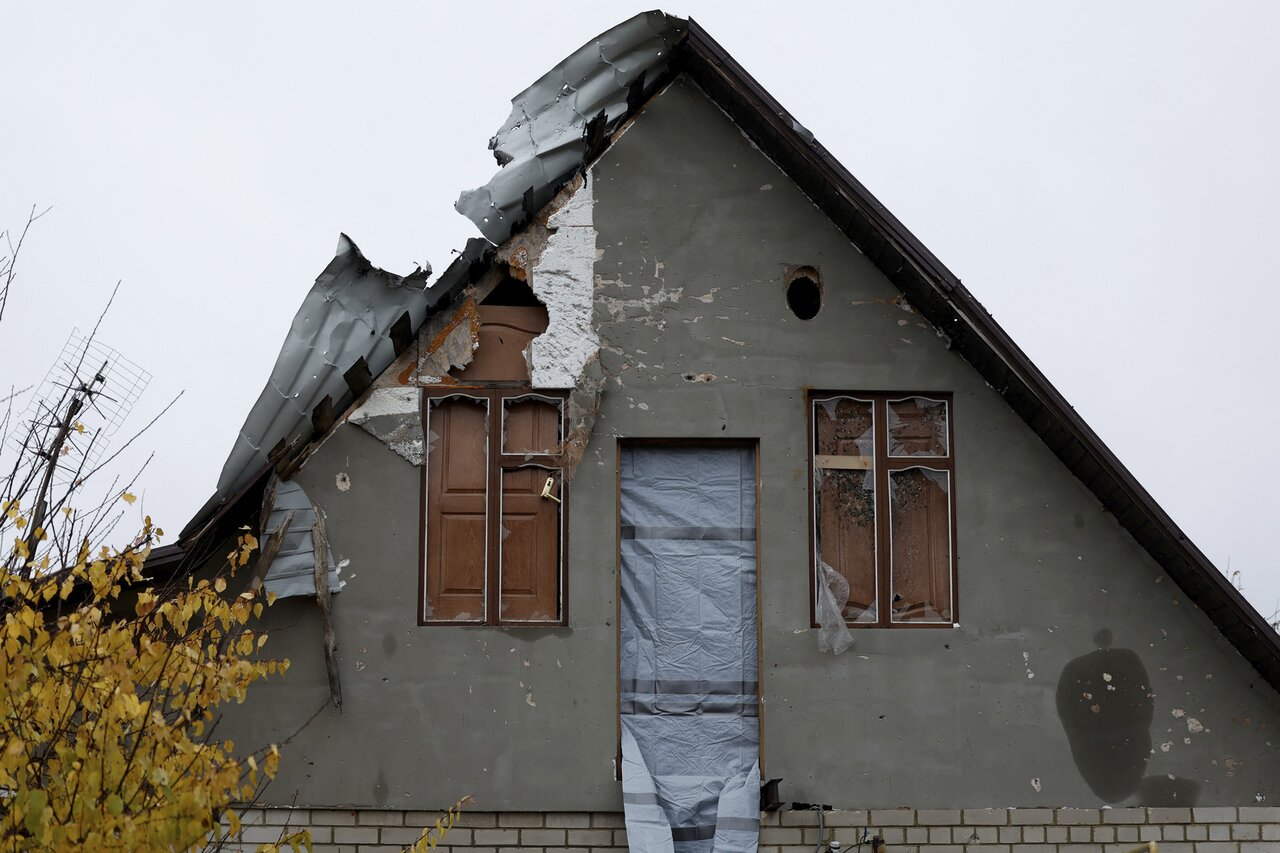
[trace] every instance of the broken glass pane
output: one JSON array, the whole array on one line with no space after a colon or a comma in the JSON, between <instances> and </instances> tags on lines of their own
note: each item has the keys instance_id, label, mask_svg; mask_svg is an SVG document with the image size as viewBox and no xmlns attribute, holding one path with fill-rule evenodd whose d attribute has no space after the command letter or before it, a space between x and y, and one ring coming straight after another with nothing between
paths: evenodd
<instances>
[{"instance_id":1,"label":"broken glass pane","mask_svg":"<svg viewBox=\"0 0 1280 853\"><path fill-rule=\"evenodd\" d=\"M891 583L891 618L893 622L952 622L951 555L949 472L916 467L890 471Z\"/></svg>"},{"instance_id":2,"label":"broken glass pane","mask_svg":"<svg viewBox=\"0 0 1280 853\"><path fill-rule=\"evenodd\" d=\"M876 598L877 587L876 574L875 482L872 470L815 469L815 514L818 520L817 546L820 565L824 563L832 568L847 580L849 589L847 600L836 602L847 622L873 622L877 621Z\"/></svg>"},{"instance_id":3,"label":"broken glass pane","mask_svg":"<svg viewBox=\"0 0 1280 853\"><path fill-rule=\"evenodd\" d=\"M562 425L561 400L538 396L503 399L504 420L502 453L507 454L554 454L559 452L562 439Z\"/></svg>"},{"instance_id":4,"label":"broken glass pane","mask_svg":"<svg viewBox=\"0 0 1280 853\"><path fill-rule=\"evenodd\" d=\"M873 456L874 423L872 403L847 397L839 397L814 401L815 456Z\"/></svg>"},{"instance_id":5,"label":"broken glass pane","mask_svg":"<svg viewBox=\"0 0 1280 853\"><path fill-rule=\"evenodd\" d=\"M947 403L920 397L888 402L889 456L894 457L927 456L944 457L949 455L948 442Z\"/></svg>"}]
</instances>

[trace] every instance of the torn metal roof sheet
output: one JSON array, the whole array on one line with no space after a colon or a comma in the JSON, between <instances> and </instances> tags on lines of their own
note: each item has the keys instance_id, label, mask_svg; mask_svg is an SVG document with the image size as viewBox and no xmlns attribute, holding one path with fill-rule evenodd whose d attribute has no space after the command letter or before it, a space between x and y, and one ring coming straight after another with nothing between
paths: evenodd
<instances>
[{"instance_id":1,"label":"torn metal roof sheet","mask_svg":"<svg viewBox=\"0 0 1280 853\"><path fill-rule=\"evenodd\" d=\"M219 478L216 492L181 532L183 541L198 533L247 493L271 465L276 448L300 448L317 432L317 413L327 412L330 420L340 417L356 399L348 375L355 371L375 378L391 364L397 353L393 337L397 333L411 338L434 311L450 303L454 296L475 278L489 251L487 242L474 237L434 284L427 287L430 266L403 277L374 267L349 237L342 233L335 256L312 286L295 316L266 385L247 416Z\"/></svg>"},{"instance_id":2,"label":"torn metal roof sheet","mask_svg":"<svg viewBox=\"0 0 1280 853\"><path fill-rule=\"evenodd\" d=\"M318 278L295 315L268 382L247 417L219 479L216 496L221 500L233 494L267 462L271 451L278 443L295 441L310 431L312 410L327 396L334 404L349 391L343 375L362 357L375 376L392 362L395 355L389 333L392 324L407 312L413 329L419 327L438 296L427 289L430 266L405 278L374 267L344 233L339 239L336 255Z\"/></svg>"},{"instance_id":3,"label":"torn metal roof sheet","mask_svg":"<svg viewBox=\"0 0 1280 853\"><path fill-rule=\"evenodd\" d=\"M685 37L685 22L656 10L639 14L590 40L513 99L510 116L489 143L501 168L485 186L463 192L455 206L494 244L502 243L520 223L550 200L556 189L580 167L588 149L587 124L600 114L604 116L603 134L615 128L636 105L636 93L649 91L671 63L676 45Z\"/></svg>"}]
</instances>

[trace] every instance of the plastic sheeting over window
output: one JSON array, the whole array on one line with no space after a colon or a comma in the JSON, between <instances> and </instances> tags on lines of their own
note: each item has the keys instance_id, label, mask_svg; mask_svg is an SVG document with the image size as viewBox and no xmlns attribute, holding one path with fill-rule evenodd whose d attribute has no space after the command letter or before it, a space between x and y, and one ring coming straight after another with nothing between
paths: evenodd
<instances>
[{"instance_id":1,"label":"plastic sheeting over window","mask_svg":"<svg viewBox=\"0 0 1280 853\"><path fill-rule=\"evenodd\" d=\"M755 853L759 823L759 704L757 650L755 457L751 447L638 447L624 449L621 458L621 701L623 794L629 846L640 853Z\"/></svg>"},{"instance_id":2,"label":"plastic sheeting over window","mask_svg":"<svg viewBox=\"0 0 1280 853\"><path fill-rule=\"evenodd\" d=\"M914 467L890 472L892 573L893 601L891 612L893 622L935 622L950 623L952 619L950 501L950 472Z\"/></svg>"}]
</instances>

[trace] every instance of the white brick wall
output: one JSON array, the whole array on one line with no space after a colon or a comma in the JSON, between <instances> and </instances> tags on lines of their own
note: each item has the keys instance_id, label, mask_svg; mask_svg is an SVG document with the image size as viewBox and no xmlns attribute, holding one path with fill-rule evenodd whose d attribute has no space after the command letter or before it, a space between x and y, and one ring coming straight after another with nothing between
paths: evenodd
<instances>
[{"instance_id":1,"label":"white brick wall","mask_svg":"<svg viewBox=\"0 0 1280 853\"><path fill-rule=\"evenodd\" d=\"M856 851L858 841L878 837L886 843L880 853L1127 853L1147 841L1157 842L1160 853L1280 853L1280 807L1210 807L1204 808L1024 809L907 809L841 810L824 813L825 835ZM624 853L627 844L622 814L594 812L467 812L441 845L461 853ZM367 853L403 850L442 815L436 812L383 810L285 809L249 809L244 815L240 849L247 850L301 828L311 828L315 853ZM819 840L816 812L787 811L763 814L759 853L812 853Z\"/></svg>"}]
</instances>

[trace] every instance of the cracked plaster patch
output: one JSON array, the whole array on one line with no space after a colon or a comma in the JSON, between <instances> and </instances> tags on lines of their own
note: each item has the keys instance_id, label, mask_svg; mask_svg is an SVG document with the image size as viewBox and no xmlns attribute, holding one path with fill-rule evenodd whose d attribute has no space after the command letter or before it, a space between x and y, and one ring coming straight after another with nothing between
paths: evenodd
<instances>
[{"instance_id":1,"label":"cracked plaster patch","mask_svg":"<svg viewBox=\"0 0 1280 853\"><path fill-rule=\"evenodd\" d=\"M357 425L387 445L392 451L414 465L423 465L425 451L425 441L421 418L421 398L419 389L411 387L382 387L374 390L369 397L349 418L349 422Z\"/></svg>"}]
</instances>

